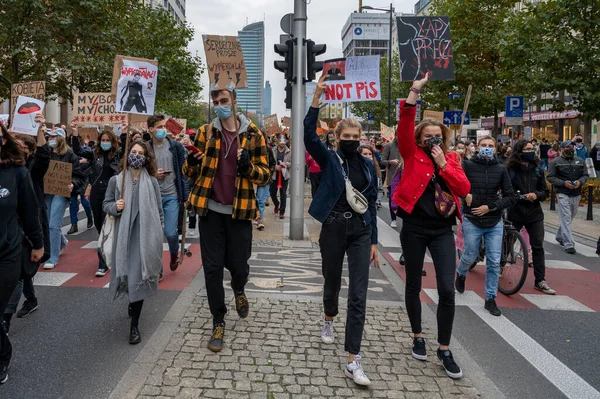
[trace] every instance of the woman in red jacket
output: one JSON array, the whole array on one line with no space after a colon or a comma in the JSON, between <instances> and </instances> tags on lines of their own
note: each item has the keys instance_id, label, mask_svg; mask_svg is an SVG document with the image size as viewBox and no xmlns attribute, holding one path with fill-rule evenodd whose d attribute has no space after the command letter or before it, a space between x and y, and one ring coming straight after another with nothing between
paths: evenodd
<instances>
[{"instance_id":1,"label":"woman in red jacket","mask_svg":"<svg viewBox=\"0 0 600 399\"><path fill-rule=\"evenodd\" d=\"M426 347L421 326L421 306L420 297L423 262L426 250L429 249L435 268L439 300L437 309L438 337L439 348L437 352L437 357L443 365L448 376L452 378L462 378L462 371L453 359L449 348L455 309L454 292L454 282L456 266L456 250L452 226L456 224L456 219L461 217L459 197L464 197L469 193L470 185L461 167L459 155L448 150L451 133L447 127L437 122L425 119L415 129L416 102L421 89L428 81L428 75L424 79L414 82L405 105L402 110L397 132L399 150L404 162L404 172L393 197L394 202L398 205L398 216L404 219L400 237L405 259L406 277L406 287L405 300L414 338L412 353L413 357L419 360L427 360Z\"/></svg>"}]
</instances>

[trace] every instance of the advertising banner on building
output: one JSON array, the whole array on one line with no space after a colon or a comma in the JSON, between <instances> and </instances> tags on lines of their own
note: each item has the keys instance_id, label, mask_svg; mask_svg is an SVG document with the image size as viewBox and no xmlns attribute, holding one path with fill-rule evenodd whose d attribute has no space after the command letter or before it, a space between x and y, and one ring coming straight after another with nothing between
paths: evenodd
<instances>
[{"instance_id":1,"label":"advertising banner on building","mask_svg":"<svg viewBox=\"0 0 600 399\"><path fill-rule=\"evenodd\" d=\"M328 89L323 95L322 99L323 103L338 103L353 102L374 101L381 100L380 79L380 56L347 57L345 60L339 59L325 61L323 72L328 82Z\"/></svg>"},{"instance_id":2,"label":"advertising banner on building","mask_svg":"<svg viewBox=\"0 0 600 399\"><path fill-rule=\"evenodd\" d=\"M248 88L248 81L241 44L238 37L234 36L202 35L203 39L207 62L210 85L210 91L217 90L233 90L237 88Z\"/></svg>"},{"instance_id":3,"label":"advertising banner on building","mask_svg":"<svg viewBox=\"0 0 600 399\"><path fill-rule=\"evenodd\" d=\"M419 80L425 77L426 73L431 72L430 80L454 80L455 76L449 18L445 16L429 16L427 17L397 17L397 27L400 59L401 81L408 81Z\"/></svg>"}]
</instances>

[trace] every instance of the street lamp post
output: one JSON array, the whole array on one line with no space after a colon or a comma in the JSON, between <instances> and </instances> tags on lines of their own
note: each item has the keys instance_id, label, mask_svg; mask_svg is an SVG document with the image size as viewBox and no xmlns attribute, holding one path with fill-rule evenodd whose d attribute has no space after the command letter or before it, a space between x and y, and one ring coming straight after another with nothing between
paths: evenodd
<instances>
[{"instance_id":1,"label":"street lamp post","mask_svg":"<svg viewBox=\"0 0 600 399\"><path fill-rule=\"evenodd\" d=\"M388 56L388 113L387 122L388 126L392 126L391 121L391 109L392 105L391 92L392 61L392 31L394 11L393 4L391 2L389 10L387 9L376 8L368 6L363 6L362 9L370 10L374 10L388 12L390 15L389 37Z\"/></svg>"}]
</instances>

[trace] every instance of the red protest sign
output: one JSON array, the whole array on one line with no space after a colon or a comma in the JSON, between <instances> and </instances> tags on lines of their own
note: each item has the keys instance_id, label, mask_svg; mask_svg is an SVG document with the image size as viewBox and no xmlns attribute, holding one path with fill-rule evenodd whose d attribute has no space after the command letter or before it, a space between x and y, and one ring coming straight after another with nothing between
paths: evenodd
<instances>
[{"instance_id":1,"label":"red protest sign","mask_svg":"<svg viewBox=\"0 0 600 399\"><path fill-rule=\"evenodd\" d=\"M166 123L166 129L175 135L179 134L183 131L184 127L178 122L174 119L173 118L169 118Z\"/></svg>"}]
</instances>

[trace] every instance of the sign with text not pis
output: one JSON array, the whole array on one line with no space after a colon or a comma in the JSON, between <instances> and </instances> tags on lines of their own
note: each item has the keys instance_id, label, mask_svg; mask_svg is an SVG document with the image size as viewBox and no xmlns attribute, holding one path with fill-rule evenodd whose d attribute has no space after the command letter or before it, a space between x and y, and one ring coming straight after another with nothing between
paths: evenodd
<instances>
[{"instance_id":1,"label":"sign with text not pis","mask_svg":"<svg viewBox=\"0 0 600 399\"><path fill-rule=\"evenodd\" d=\"M44 194L63 196L69 199L71 195L71 191L68 186L72 183L72 164L67 162L63 162L51 160L47 171L44 177Z\"/></svg>"}]
</instances>

